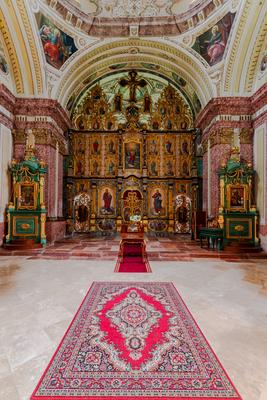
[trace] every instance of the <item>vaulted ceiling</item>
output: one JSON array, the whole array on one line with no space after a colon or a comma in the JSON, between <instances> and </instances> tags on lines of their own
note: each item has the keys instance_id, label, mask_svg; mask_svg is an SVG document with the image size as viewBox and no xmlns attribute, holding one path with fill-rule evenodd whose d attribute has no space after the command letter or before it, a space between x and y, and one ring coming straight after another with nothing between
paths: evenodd
<instances>
[{"instance_id":1,"label":"vaulted ceiling","mask_svg":"<svg viewBox=\"0 0 267 400\"><path fill-rule=\"evenodd\" d=\"M267 50L267 2L263 0L129 0L93 0L15 0L2 0L0 7L0 62L0 82L4 83L16 96L50 97L57 100L71 113L72 98L79 98L85 90L95 82L114 73L125 73L131 69L135 69L167 81L175 86L191 101L195 100L203 108L211 98L222 96L243 96L250 95L266 81L266 69L261 66Z\"/></svg>"}]
</instances>

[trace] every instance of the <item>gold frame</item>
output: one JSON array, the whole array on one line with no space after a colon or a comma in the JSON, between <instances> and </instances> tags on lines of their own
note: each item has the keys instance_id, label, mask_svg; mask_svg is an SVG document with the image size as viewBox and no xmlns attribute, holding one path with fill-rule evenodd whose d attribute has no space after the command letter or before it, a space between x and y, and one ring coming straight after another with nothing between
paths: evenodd
<instances>
[{"instance_id":1,"label":"gold frame","mask_svg":"<svg viewBox=\"0 0 267 400\"><path fill-rule=\"evenodd\" d=\"M234 212L235 211L245 212L247 211L248 191L248 185L244 184L231 184L227 185L227 195L226 193L227 199L227 210L230 211ZM231 204L232 192L233 190L237 190L238 189L243 189L243 205L239 205L235 206Z\"/></svg>"},{"instance_id":2,"label":"gold frame","mask_svg":"<svg viewBox=\"0 0 267 400\"><path fill-rule=\"evenodd\" d=\"M13 216L13 236L38 236L38 216L22 216L16 215L18 216ZM16 223L17 219L25 219L29 220L29 218L35 219L34 220L34 233L17 233L16 230Z\"/></svg>"},{"instance_id":3,"label":"gold frame","mask_svg":"<svg viewBox=\"0 0 267 400\"><path fill-rule=\"evenodd\" d=\"M122 219L124 223L128 224L131 222L127 220L126 221L124 211L127 207L132 215L134 215L134 211L138 208L140 209L141 215L141 220L142 220L144 212L144 197L140 188L136 187L132 187L130 188L125 188L121 195L121 207ZM141 196L141 199L134 199L135 196L130 194L128 200L124 199L124 195L127 191L132 192L139 192Z\"/></svg>"},{"instance_id":4,"label":"gold frame","mask_svg":"<svg viewBox=\"0 0 267 400\"><path fill-rule=\"evenodd\" d=\"M249 218L227 218L226 221L226 239L239 239L240 237L240 240L252 239L252 220ZM249 224L249 236L242 236L238 237L238 235L234 236L230 235L230 222L233 222L231 221L241 222L248 222ZM240 226L242 226L241 224ZM238 228L238 225L237 226Z\"/></svg>"},{"instance_id":5,"label":"gold frame","mask_svg":"<svg viewBox=\"0 0 267 400\"><path fill-rule=\"evenodd\" d=\"M35 182L19 182L17 183L18 187L18 196L17 201L18 199L17 209L34 210L36 210L37 206L37 183ZM33 205L21 205L22 192L22 188L23 186L28 187L33 187Z\"/></svg>"},{"instance_id":6,"label":"gold frame","mask_svg":"<svg viewBox=\"0 0 267 400\"><path fill-rule=\"evenodd\" d=\"M142 167L143 151L142 144L141 140L132 139L128 139L123 142L123 155L122 153L123 159L123 168L124 172L131 173L131 174L138 173L140 174L142 171ZM126 165L126 153L125 148L126 150L126 145L128 145L131 143L138 145L140 149L140 153L139 168L127 168Z\"/></svg>"},{"instance_id":7,"label":"gold frame","mask_svg":"<svg viewBox=\"0 0 267 400\"><path fill-rule=\"evenodd\" d=\"M148 204L147 202L148 210L148 214L150 218L157 219L166 219L169 213L169 209L168 192L168 188L165 186L159 184L161 183L153 183L149 185L148 184L147 190L148 196ZM163 200L165 200L165 205L163 202L163 208L164 212L158 215L154 213L152 213L151 201L152 195L157 189L162 193Z\"/></svg>"},{"instance_id":8,"label":"gold frame","mask_svg":"<svg viewBox=\"0 0 267 400\"><path fill-rule=\"evenodd\" d=\"M107 183L103 183L98 186L97 191L97 213L98 217L104 217L108 218L115 217L117 212L117 199L116 186L112 186L112 185ZM107 188L111 193L113 197L111 201L111 206L112 204L115 206L113 207L114 211L110 213L104 213L100 211L103 209L103 196L104 192Z\"/></svg>"}]
</instances>

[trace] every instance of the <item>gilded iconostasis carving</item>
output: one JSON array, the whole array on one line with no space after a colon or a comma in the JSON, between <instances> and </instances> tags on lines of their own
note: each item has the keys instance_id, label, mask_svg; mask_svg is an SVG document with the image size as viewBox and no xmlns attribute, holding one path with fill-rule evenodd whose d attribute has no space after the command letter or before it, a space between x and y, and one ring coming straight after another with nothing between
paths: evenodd
<instances>
[{"instance_id":1,"label":"gilded iconostasis carving","mask_svg":"<svg viewBox=\"0 0 267 400\"><path fill-rule=\"evenodd\" d=\"M188 100L173 86L157 77L158 89L153 96L151 88L155 83L152 78L143 77L141 73L133 70L108 82L98 82L84 94L74 107L73 122L76 129L70 133L70 154L66 160L65 177L66 203L66 213L70 230L75 230L75 213L73 199L85 192L90 196L90 230L105 232L120 230L121 224L129 222L132 215L141 215L146 230L158 232L174 231L174 199L179 194L192 195L192 168L194 160L193 143L195 132L193 128L193 112Z\"/></svg>"}]
</instances>

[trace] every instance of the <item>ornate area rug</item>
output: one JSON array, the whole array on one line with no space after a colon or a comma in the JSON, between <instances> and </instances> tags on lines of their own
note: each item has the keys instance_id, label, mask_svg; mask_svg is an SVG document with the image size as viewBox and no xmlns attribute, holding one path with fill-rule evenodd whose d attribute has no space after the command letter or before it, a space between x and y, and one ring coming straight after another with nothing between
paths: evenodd
<instances>
[{"instance_id":1,"label":"ornate area rug","mask_svg":"<svg viewBox=\"0 0 267 400\"><path fill-rule=\"evenodd\" d=\"M230 380L172 283L95 282L91 287L32 396L32 400L42 399L59 400L89 400L140 400L197 399L206 400L241 399Z\"/></svg>"}]
</instances>

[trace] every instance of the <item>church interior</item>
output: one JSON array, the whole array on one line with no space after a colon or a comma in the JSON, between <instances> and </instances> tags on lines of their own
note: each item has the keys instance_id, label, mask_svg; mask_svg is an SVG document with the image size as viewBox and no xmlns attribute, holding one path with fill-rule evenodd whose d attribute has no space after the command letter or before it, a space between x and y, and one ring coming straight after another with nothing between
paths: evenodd
<instances>
[{"instance_id":1,"label":"church interior","mask_svg":"<svg viewBox=\"0 0 267 400\"><path fill-rule=\"evenodd\" d=\"M240 394L214 397L210 394L197 398L259 400L267 399L267 115L267 0L2 0L0 6L0 322L0 398L11 400L41 399L34 390L88 290L93 282L154 284L172 281ZM121 390L116 398L136 400L164 398L163 394L127 397ZM115 398L110 395L87 395L78 399ZM165 399L196 399L172 394ZM52 394L45 399L67 399L63 390L59 398Z\"/></svg>"}]
</instances>

